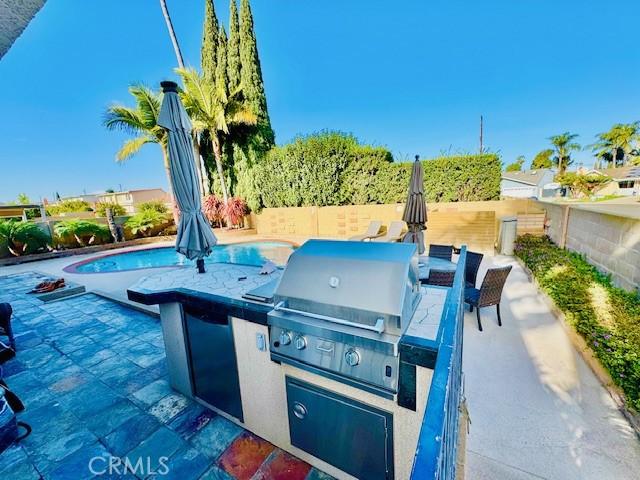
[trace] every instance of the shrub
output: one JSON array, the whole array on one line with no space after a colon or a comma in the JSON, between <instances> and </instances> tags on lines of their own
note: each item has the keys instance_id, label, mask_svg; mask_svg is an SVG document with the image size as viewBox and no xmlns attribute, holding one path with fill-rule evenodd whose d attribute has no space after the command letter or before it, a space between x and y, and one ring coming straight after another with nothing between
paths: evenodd
<instances>
[{"instance_id":1,"label":"shrub","mask_svg":"<svg viewBox=\"0 0 640 480\"><path fill-rule=\"evenodd\" d=\"M121 216L126 215L126 211L124 207L116 203L106 202L98 202L95 206L95 212L97 217L106 217L106 209L111 208L113 216Z\"/></svg>"},{"instance_id":2,"label":"shrub","mask_svg":"<svg viewBox=\"0 0 640 480\"><path fill-rule=\"evenodd\" d=\"M212 194L205 197L202 204L202 209L205 216L213 225L217 225L221 226L224 221L224 206L223 202L220 198Z\"/></svg>"},{"instance_id":3,"label":"shrub","mask_svg":"<svg viewBox=\"0 0 640 480\"><path fill-rule=\"evenodd\" d=\"M611 181L611 179L607 176L599 174L583 174L575 172L566 172L558 175L557 174L556 181L562 185L570 189L573 198L584 196L589 198L595 191Z\"/></svg>"},{"instance_id":4,"label":"shrub","mask_svg":"<svg viewBox=\"0 0 640 480\"><path fill-rule=\"evenodd\" d=\"M324 132L297 138L291 143L281 147L274 147L260 164L257 176L260 180L260 193L263 206L269 207L322 205L338 205L340 201L341 174L345 170L358 143L355 137L335 132Z\"/></svg>"},{"instance_id":5,"label":"shrub","mask_svg":"<svg viewBox=\"0 0 640 480\"><path fill-rule=\"evenodd\" d=\"M273 148L262 162L254 167L260 198L260 206L267 207L314 206L378 203L396 203L405 202L411 170L411 162L394 162L391 153L384 148L367 146L359 143L355 137L337 132L323 132L316 134L297 138L290 144ZM499 157L493 154L442 157L424 161L425 194L428 201L437 202L488 200L498 199L500 192L501 164Z\"/></svg>"},{"instance_id":6,"label":"shrub","mask_svg":"<svg viewBox=\"0 0 640 480\"><path fill-rule=\"evenodd\" d=\"M147 202L144 202L138 205L138 212L153 211L162 214L166 214L169 210L166 205L164 201L160 200L152 200Z\"/></svg>"},{"instance_id":7,"label":"shrub","mask_svg":"<svg viewBox=\"0 0 640 480\"><path fill-rule=\"evenodd\" d=\"M46 209L47 214L53 216L58 215L62 213L79 212L88 211L93 211L89 203L85 201L79 200L63 200L56 204L47 206Z\"/></svg>"},{"instance_id":8,"label":"shrub","mask_svg":"<svg viewBox=\"0 0 640 480\"><path fill-rule=\"evenodd\" d=\"M533 273L542 289L551 297L557 306L585 340L600 361L610 373L614 381L625 393L629 406L640 412L640 298L635 294L613 286L609 277L601 273L581 256L557 247L549 239L526 235L518 238L515 253Z\"/></svg>"},{"instance_id":9,"label":"shrub","mask_svg":"<svg viewBox=\"0 0 640 480\"><path fill-rule=\"evenodd\" d=\"M12 220L0 221L0 240L12 255L17 256L25 255L39 252L45 250L49 245L51 241L50 235L37 225L31 222L24 222Z\"/></svg>"},{"instance_id":10,"label":"shrub","mask_svg":"<svg viewBox=\"0 0 640 480\"><path fill-rule=\"evenodd\" d=\"M136 213L125 222L124 226L135 236L149 237L167 227L170 222L169 216L165 213L160 213L154 210L147 210Z\"/></svg>"},{"instance_id":11,"label":"shrub","mask_svg":"<svg viewBox=\"0 0 640 480\"><path fill-rule=\"evenodd\" d=\"M111 239L111 235L108 226L92 221L84 220L67 220L56 223L54 231L58 239L58 243L63 246L71 247L78 246L85 246L95 244L105 243Z\"/></svg>"},{"instance_id":12,"label":"shrub","mask_svg":"<svg viewBox=\"0 0 640 480\"><path fill-rule=\"evenodd\" d=\"M229 227L234 226L236 227L243 226L244 217L248 212L248 208L246 203L243 199L236 197L229 197L224 207L224 216L228 223L230 223Z\"/></svg>"}]
</instances>

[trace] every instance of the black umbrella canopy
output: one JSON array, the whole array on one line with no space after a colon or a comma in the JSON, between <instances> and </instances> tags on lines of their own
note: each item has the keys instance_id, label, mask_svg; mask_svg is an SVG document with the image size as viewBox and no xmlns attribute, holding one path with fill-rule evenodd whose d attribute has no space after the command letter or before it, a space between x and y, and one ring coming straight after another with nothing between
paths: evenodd
<instances>
[{"instance_id":1,"label":"black umbrella canopy","mask_svg":"<svg viewBox=\"0 0 640 480\"><path fill-rule=\"evenodd\" d=\"M407 200L403 215L403 219L408 225L409 231L405 236L403 241L408 242L416 243L420 254L425 252L423 230L426 230L427 213L427 209L424 197L424 176L423 167L417 154L416 159L413 165Z\"/></svg>"}]
</instances>

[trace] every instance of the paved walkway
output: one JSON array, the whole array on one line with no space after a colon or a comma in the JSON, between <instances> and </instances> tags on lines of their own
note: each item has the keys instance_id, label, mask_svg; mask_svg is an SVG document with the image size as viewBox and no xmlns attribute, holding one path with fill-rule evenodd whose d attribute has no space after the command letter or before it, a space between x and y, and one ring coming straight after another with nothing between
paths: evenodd
<instances>
[{"instance_id":1,"label":"paved walkway","mask_svg":"<svg viewBox=\"0 0 640 480\"><path fill-rule=\"evenodd\" d=\"M92 458L101 457L93 462L94 472L104 471L111 456L114 467L111 475L103 475L96 478L145 478L229 480L238 479L326 480L330 477L170 389L166 377L163 342L159 323L153 317L92 294L45 304L24 293L40 280L36 274L24 273L0 277L0 302L10 302L14 309L13 325L17 336L18 356L4 366L4 375L8 384L25 402L27 409L19 418L33 426L33 433L22 442L0 454L0 478L26 480L43 478L57 480L93 478L88 466ZM121 475L125 458L136 467L135 474Z\"/></svg>"},{"instance_id":2,"label":"paved walkway","mask_svg":"<svg viewBox=\"0 0 640 480\"><path fill-rule=\"evenodd\" d=\"M467 313L465 319L464 369L471 421L467 447L467 478L474 480L527 480L538 479L623 480L640 479L640 442L605 390L571 344L562 326L551 313L523 271L513 260L506 257L496 257L482 263L485 270L489 264L514 264L503 295L502 313L503 327L498 327L494 308L482 309L484 333L477 330L475 313ZM485 274L482 270L478 275L479 283Z\"/></svg>"}]
</instances>

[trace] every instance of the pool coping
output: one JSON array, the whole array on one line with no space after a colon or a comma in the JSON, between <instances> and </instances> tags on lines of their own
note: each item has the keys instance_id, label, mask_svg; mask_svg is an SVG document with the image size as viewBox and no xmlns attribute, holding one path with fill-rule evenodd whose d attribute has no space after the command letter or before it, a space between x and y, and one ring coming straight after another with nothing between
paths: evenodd
<instances>
[{"instance_id":1,"label":"pool coping","mask_svg":"<svg viewBox=\"0 0 640 480\"><path fill-rule=\"evenodd\" d=\"M142 270L149 270L163 268L188 268L193 265L164 265L148 267L123 269L113 271L91 272L83 272L78 270L79 267L97 260L123 254L165 248L173 248L169 245L161 246L156 245L143 248L137 248L133 247L123 251L113 252L95 256L73 263L62 268L62 272L80 275L97 274L109 274L127 272ZM259 238L250 240L226 243L220 243L216 245L239 245L243 244L264 242L283 243L291 245L295 247L299 247L298 243L293 241L276 239L265 239ZM218 263L232 263L230 262L215 262Z\"/></svg>"}]
</instances>

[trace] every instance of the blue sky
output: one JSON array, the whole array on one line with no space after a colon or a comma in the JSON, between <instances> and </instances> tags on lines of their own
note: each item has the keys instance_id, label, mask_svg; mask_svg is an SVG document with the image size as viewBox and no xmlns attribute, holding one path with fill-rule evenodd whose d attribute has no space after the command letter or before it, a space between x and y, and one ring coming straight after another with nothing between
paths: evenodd
<instances>
[{"instance_id":1,"label":"blue sky","mask_svg":"<svg viewBox=\"0 0 640 480\"><path fill-rule=\"evenodd\" d=\"M640 55L637 20L640 16L640 2L629 0L607 1L551 0L438 1L325 0L321 2L286 0L252 0L253 9L271 117L278 143L285 143L295 135L328 128L352 132L363 141L388 146L400 160L416 153L428 158L444 151L463 152L478 150L478 115L485 116L485 144L507 163L522 154L529 159L547 145L547 136L569 130L579 134L582 144L593 143L593 136L616 122L640 121ZM101 125L102 112L112 101L128 101L127 85L138 81L157 86L161 79L174 77L175 60L157 0L112 0L108 1L50 0L0 63L0 201L10 201L23 191L35 200L58 193L64 195L115 188L165 187L166 182L158 148L150 145L124 166L114 163L114 154L126 135L106 131ZM203 8L202 0L167 0L187 63L198 66ZM227 25L229 4L216 0L217 15ZM591 164L589 152L580 152L577 160Z\"/></svg>"}]
</instances>

